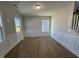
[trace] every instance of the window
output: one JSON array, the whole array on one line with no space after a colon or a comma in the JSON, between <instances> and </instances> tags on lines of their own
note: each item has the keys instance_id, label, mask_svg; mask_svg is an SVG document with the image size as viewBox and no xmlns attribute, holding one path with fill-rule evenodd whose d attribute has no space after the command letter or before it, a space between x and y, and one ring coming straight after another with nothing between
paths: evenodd
<instances>
[{"instance_id":1,"label":"window","mask_svg":"<svg viewBox=\"0 0 79 59\"><path fill-rule=\"evenodd\" d=\"M42 20L42 32L49 32L49 20Z\"/></svg>"},{"instance_id":2,"label":"window","mask_svg":"<svg viewBox=\"0 0 79 59\"><path fill-rule=\"evenodd\" d=\"M14 16L15 23L16 29L17 34L19 32L21 32L21 19L18 17Z\"/></svg>"},{"instance_id":3,"label":"window","mask_svg":"<svg viewBox=\"0 0 79 59\"><path fill-rule=\"evenodd\" d=\"M0 17L0 42L2 42L3 38L2 26L1 15Z\"/></svg>"}]
</instances>

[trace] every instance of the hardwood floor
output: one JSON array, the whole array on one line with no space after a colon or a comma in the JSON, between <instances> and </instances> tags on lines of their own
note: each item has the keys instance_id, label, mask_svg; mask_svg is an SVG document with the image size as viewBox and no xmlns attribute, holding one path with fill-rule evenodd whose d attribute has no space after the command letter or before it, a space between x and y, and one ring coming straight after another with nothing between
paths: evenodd
<instances>
[{"instance_id":1,"label":"hardwood floor","mask_svg":"<svg viewBox=\"0 0 79 59\"><path fill-rule=\"evenodd\" d=\"M24 40L23 40L10 51L5 57L8 58L75 58L76 56L69 51L57 42L49 37L26 37L28 38L24 38Z\"/></svg>"}]
</instances>

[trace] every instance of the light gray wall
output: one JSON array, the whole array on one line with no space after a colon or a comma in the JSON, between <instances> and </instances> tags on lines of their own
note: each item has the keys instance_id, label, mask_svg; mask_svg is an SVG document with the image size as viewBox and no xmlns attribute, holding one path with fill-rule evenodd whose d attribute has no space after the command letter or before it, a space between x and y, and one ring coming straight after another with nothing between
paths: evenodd
<instances>
[{"instance_id":1,"label":"light gray wall","mask_svg":"<svg viewBox=\"0 0 79 59\"><path fill-rule=\"evenodd\" d=\"M68 5L55 12L54 13L52 16L51 27L51 31L55 31L54 30L62 32L67 33L71 35L79 36L79 34L77 33L73 30L71 28L72 19L74 7L74 2L70 2L70 4L66 4Z\"/></svg>"},{"instance_id":2,"label":"light gray wall","mask_svg":"<svg viewBox=\"0 0 79 59\"><path fill-rule=\"evenodd\" d=\"M50 35L50 31L49 32L42 32L42 20L49 20L49 23L50 23L51 20L51 17L50 16L29 16L29 17L24 17L24 35L25 37L35 37L35 36L49 36ZM49 27L49 29L51 28ZM49 24L50 25L50 24Z\"/></svg>"},{"instance_id":3,"label":"light gray wall","mask_svg":"<svg viewBox=\"0 0 79 59\"><path fill-rule=\"evenodd\" d=\"M54 12L53 16L52 14L51 27L51 37L53 38L61 44L68 49L73 53L79 57L79 34L75 32L75 31L71 29L72 17L73 19L72 15L73 16L74 7L74 3L72 0L69 5L68 3L65 7L63 4L64 7L60 9L57 10L59 11Z\"/></svg>"},{"instance_id":4,"label":"light gray wall","mask_svg":"<svg viewBox=\"0 0 79 59\"><path fill-rule=\"evenodd\" d=\"M1 43L0 41L0 57L4 57L4 55L10 51L15 45L21 41L21 38L18 38L21 36L17 36L16 33L14 20L14 16L17 16L21 18L21 15L13 8L9 5L4 2L0 2L0 14L2 19L4 32L5 41L4 39Z\"/></svg>"}]
</instances>

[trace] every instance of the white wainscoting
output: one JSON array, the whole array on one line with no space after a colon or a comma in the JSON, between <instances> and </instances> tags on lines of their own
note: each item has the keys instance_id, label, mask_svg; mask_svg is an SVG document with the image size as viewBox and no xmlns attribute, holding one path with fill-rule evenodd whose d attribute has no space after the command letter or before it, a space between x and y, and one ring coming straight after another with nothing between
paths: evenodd
<instances>
[{"instance_id":1,"label":"white wainscoting","mask_svg":"<svg viewBox=\"0 0 79 59\"><path fill-rule=\"evenodd\" d=\"M17 33L13 33L15 34L8 35L6 39L2 42L0 44L0 57L4 57L12 48L22 40L20 35L17 35Z\"/></svg>"},{"instance_id":2,"label":"white wainscoting","mask_svg":"<svg viewBox=\"0 0 79 59\"><path fill-rule=\"evenodd\" d=\"M54 33L51 33L51 37L53 38L58 42L69 50L74 54L79 57L79 37L72 35L61 32L57 31L54 31Z\"/></svg>"}]
</instances>

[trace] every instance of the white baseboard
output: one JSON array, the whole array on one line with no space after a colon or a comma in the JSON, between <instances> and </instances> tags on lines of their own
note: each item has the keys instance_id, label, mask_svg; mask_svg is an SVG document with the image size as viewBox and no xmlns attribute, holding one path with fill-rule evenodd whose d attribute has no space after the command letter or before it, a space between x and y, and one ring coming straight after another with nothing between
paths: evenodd
<instances>
[{"instance_id":1,"label":"white baseboard","mask_svg":"<svg viewBox=\"0 0 79 59\"><path fill-rule=\"evenodd\" d=\"M22 39L19 39L16 34L16 33L9 35L8 35L5 42L6 43L2 42L3 43L2 46L0 46L1 49L2 47L2 50L0 52L0 58L4 58L4 57L13 47L19 43Z\"/></svg>"},{"instance_id":2,"label":"white baseboard","mask_svg":"<svg viewBox=\"0 0 79 59\"><path fill-rule=\"evenodd\" d=\"M79 51L78 53L79 49L79 37L65 33L58 31L54 31L54 34L51 34L52 39L53 38L58 42L69 50L74 54L79 57Z\"/></svg>"}]
</instances>

